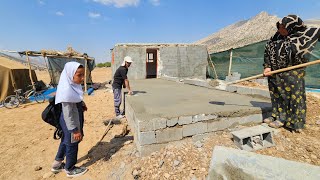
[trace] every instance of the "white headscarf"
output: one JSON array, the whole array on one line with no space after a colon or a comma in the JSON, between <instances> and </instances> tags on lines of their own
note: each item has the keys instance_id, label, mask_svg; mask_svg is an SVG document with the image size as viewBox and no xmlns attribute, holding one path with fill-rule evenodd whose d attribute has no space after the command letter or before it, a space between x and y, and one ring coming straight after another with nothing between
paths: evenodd
<instances>
[{"instance_id":1,"label":"white headscarf","mask_svg":"<svg viewBox=\"0 0 320 180\"><path fill-rule=\"evenodd\" d=\"M73 82L73 77L78 68L81 64L76 62L70 62L66 63L62 72L60 78L58 85L56 94L55 103L56 104L63 102L68 102L77 103L82 101L83 99L83 93L82 86Z\"/></svg>"}]
</instances>

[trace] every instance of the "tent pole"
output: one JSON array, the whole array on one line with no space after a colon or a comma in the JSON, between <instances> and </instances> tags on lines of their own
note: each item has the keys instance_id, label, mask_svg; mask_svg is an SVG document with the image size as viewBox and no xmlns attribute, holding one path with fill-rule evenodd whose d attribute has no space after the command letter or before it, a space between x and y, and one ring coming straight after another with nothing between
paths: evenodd
<instances>
[{"instance_id":1,"label":"tent pole","mask_svg":"<svg viewBox=\"0 0 320 180\"><path fill-rule=\"evenodd\" d=\"M231 76L232 60L233 53L233 49L230 49L230 58L229 67L228 76Z\"/></svg>"},{"instance_id":2,"label":"tent pole","mask_svg":"<svg viewBox=\"0 0 320 180\"><path fill-rule=\"evenodd\" d=\"M214 65L211 59L211 54L210 56L209 52L207 48L207 55L208 53L210 63L208 64L212 64L211 65L214 71L216 79L218 79L218 76Z\"/></svg>"},{"instance_id":3,"label":"tent pole","mask_svg":"<svg viewBox=\"0 0 320 180\"><path fill-rule=\"evenodd\" d=\"M85 73L84 77L85 76L84 80L85 90L86 93L87 89L87 58L84 58L85 62Z\"/></svg>"},{"instance_id":4,"label":"tent pole","mask_svg":"<svg viewBox=\"0 0 320 180\"><path fill-rule=\"evenodd\" d=\"M30 61L28 54L28 51L26 51L26 56L29 68L29 74L32 86L34 85L34 83L32 75L32 71Z\"/></svg>"}]
</instances>

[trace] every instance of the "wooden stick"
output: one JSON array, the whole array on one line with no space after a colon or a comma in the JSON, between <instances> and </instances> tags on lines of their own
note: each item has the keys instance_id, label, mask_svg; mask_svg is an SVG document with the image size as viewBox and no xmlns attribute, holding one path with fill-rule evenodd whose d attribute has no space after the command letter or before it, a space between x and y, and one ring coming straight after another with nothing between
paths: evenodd
<instances>
[{"instance_id":1,"label":"wooden stick","mask_svg":"<svg viewBox=\"0 0 320 180\"><path fill-rule=\"evenodd\" d=\"M232 60L233 56L233 49L230 49L230 58L229 67L228 76L231 76Z\"/></svg>"},{"instance_id":2,"label":"wooden stick","mask_svg":"<svg viewBox=\"0 0 320 180\"><path fill-rule=\"evenodd\" d=\"M29 74L32 86L34 85L34 83L32 75L32 71L30 61L28 54L28 51L26 51L26 56L29 68Z\"/></svg>"},{"instance_id":3,"label":"wooden stick","mask_svg":"<svg viewBox=\"0 0 320 180\"><path fill-rule=\"evenodd\" d=\"M281 69L276 70L274 71L270 71L268 74L272 75L278 73L287 71L295 69L304 67L316 64L319 64L320 62L320 60L316 60L311 62L310 62L297 65ZM254 76L249 77L239 80L227 83L225 84L227 85L234 84L245 81L254 79L262 77L264 77L264 75L263 74L259 74Z\"/></svg>"},{"instance_id":4,"label":"wooden stick","mask_svg":"<svg viewBox=\"0 0 320 180\"><path fill-rule=\"evenodd\" d=\"M216 80L218 79L217 73L214 65L212 62L211 57L207 48L207 55L208 53L210 63L208 64L212 64L211 65L213 69L215 74Z\"/></svg>"},{"instance_id":5,"label":"wooden stick","mask_svg":"<svg viewBox=\"0 0 320 180\"><path fill-rule=\"evenodd\" d=\"M86 58L84 57L75 56L71 56L55 55L46 55L46 57L56 57L71 58L80 59L84 59ZM17 51L1 50L3 52L16 53L20 53ZM29 54L29 56L43 56L43 54L39 54L33 53L34 54ZM86 57L87 60L94 60L94 58L88 57Z\"/></svg>"},{"instance_id":6,"label":"wooden stick","mask_svg":"<svg viewBox=\"0 0 320 180\"><path fill-rule=\"evenodd\" d=\"M84 74L85 78L84 81L85 91L83 92L87 92L87 60L88 59L84 58L85 64L85 76Z\"/></svg>"}]
</instances>

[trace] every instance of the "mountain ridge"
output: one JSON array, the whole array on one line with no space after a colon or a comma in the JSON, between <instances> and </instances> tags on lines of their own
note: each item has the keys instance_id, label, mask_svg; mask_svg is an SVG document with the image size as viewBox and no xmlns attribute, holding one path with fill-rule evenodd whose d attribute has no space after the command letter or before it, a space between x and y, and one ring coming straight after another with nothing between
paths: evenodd
<instances>
[{"instance_id":1,"label":"mountain ridge","mask_svg":"<svg viewBox=\"0 0 320 180\"><path fill-rule=\"evenodd\" d=\"M207 45L209 53L213 53L220 52L228 50L232 48L237 48L245 46L251 44L267 40L277 31L276 24L280 19L280 18L274 15L269 15L267 12L263 11L255 16L247 20L242 20L227 26L216 32L210 35L195 42L197 44L202 44ZM306 25L311 26L320 27L320 19L311 19L304 21Z\"/></svg>"}]
</instances>

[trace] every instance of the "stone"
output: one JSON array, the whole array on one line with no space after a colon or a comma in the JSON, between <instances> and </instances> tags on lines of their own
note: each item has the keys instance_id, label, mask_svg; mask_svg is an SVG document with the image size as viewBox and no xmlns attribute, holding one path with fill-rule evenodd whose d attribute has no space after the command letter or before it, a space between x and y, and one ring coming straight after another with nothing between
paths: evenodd
<instances>
[{"instance_id":1,"label":"stone","mask_svg":"<svg viewBox=\"0 0 320 180\"><path fill-rule=\"evenodd\" d=\"M36 171L38 171L42 170L42 167L41 166L37 166L33 169Z\"/></svg>"},{"instance_id":2,"label":"stone","mask_svg":"<svg viewBox=\"0 0 320 180\"><path fill-rule=\"evenodd\" d=\"M165 172L164 176L167 180L170 176L170 174L166 173Z\"/></svg>"},{"instance_id":3,"label":"stone","mask_svg":"<svg viewBox=\"0 0 320 180\"><path fill-rule=\"evenodd\" d=\"M51 178L55 176L55 174L51 172L47 172L49 173L45 173L43 176L43 179L47 179Z\"/></svg>"},{"instance_id":4,"label":"stone","mask_svg":"<svg viewBox=\"0 0 320 180\"><path fill-rule=\"evenodd\" d=\"M163 166L164 162L163 160L160 160L158 166L160 168Z\"/></svg>"},{"instance_id":5,"label":"stone","mask_svg":"<svg viewBox=\"0 0 320 180\"><path fill-rule=\"evenodd\" d=\"M180 161L176 160L174 160L173 165L174 166L178 166L180 163Z\"/></svg>"},{"instance_id":6,"label":"stone","mask_svg":"<svg viewBox=\"0 0 320 180\"><path fill-rule=\"evenodd\" d=\"M200 142L202 141L196 141L198 142L194 143L195 147L200 148L204 145Z\"/></svg>"},{"instance_id":7,"label":"stone","mask_svg":"<svg viewBox=\"0 0 320 180\"><path fill-rule=\"evenodd\" d=\"M132 175L135 177L139 175L139 171L135 169L134 171L133 169Z\"/></svg>"}]
</instances>

